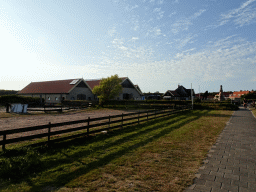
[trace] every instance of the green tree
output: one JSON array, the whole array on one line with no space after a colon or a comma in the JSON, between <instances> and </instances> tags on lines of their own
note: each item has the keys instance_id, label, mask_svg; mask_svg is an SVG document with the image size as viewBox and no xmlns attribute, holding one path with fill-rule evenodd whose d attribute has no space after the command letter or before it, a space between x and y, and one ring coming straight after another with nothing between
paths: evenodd
<instances>
[{"instance_id":1,"label":"green tree","mask_svg":"<svg viewBox=\"0 0 256 192\"><path fill-rule=\"evenodd\" d=\"M204 91L206 92L203 94L203 100L207 100L207 98L209 95L208 91Z\"/></svg>"},{"instance_id":2,"label":"green tree","mask_svg":"<svg viewBox=\"0 0 256 192\"><path fill-rule=\"evenodd\" d=\"M254 92L249 92L249 93L241 96L241 100L245 99L244 98L248 100L248 99L252 99L255 100L256 98L256 92L252 91Z\"/></svg>"},{"instance_id":3,"label":"green tree","mask_svg":"<svg viewBox=\"0 0 256 192\"><path fill-rule=\"evenodd\" d=\"M120 84L122 81L118 76L117 74L107 78L102 78L102 80L100 82L99 86L95 86L93 90L92 91L94 95L95 93L98 97L99 99L99 103L102 107L106 101L113 99L117 96L122 92L122 85Z\"/></svg>"}]
</instances>

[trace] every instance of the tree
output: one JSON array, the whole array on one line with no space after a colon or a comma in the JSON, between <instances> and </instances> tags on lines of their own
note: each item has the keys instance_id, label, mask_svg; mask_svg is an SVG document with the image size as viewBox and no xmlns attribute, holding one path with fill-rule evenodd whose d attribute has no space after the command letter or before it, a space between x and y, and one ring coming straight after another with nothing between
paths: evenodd
<instances>
[{"instance_id":1,"label":"tree","mask_svg":"<svg viewBox=\"0 0 256 192\"><path fill-rule=\"evenodd\" d=\"M249 92L249 93L241 96L241 100L245 99L244 98L248 100L250 99L251 101L251 99L255 100L256 98L256 92Z\"/></svg>"},{"instance_id":2,"label":"tree","mask_svg":"<svg viewBox=\"0 0 256 192\"><path fill-rule=\"evenodd\" d=\"M207 98L209 95L208 91L204 91L206 92L203 94L203 100L207 100Z\"/></svg>"},{"instance_id":3,"label":"tree","mask_svg":"<svg viewBox=\"0 0 256 192\"><path fill-rule=\"evenodd\" d=\"M99 85L94 87L93 91L92 89L93 94L95 94L98 96L99 100L99 103L102 107L106 101L113 99L117 96L122 92L122 86L120 83L123 81L118 77L117 73L116 75L106 78L102 78Z\"/></svg>"}]
</instances>

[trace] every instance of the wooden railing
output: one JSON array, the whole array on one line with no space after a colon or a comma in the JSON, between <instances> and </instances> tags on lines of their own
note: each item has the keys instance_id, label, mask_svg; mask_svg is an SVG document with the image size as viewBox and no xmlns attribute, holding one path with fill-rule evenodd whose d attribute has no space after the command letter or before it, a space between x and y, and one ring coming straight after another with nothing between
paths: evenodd
<instances>
[{"instance_id":1,"label":"wooden railing","mask_svg":"<svg viewBox=\"0 0 256 192\"><path fill-rule=\"evenodd\" d=\"M33 139L46 137L48 138L46 142L41 142L41 144L47 143L49 145L51 142L64 140L75 137L79 137L79 136L92 134L108 130L130 125L134 124L138 124L142 122L147 121L158 118L168 116L172 114L187 110L191 108L187 105L188 106L181 106L175 109L150 110L137 112L133 113L116 115L112 116L108 116L96 118L92 118L88 117L87 119L58 123L51 124L50 121L48 124L30 127L20 128L0 131L0 135L3 139L0 142L0 146L1 144L4 151L6 144L9 144ZM29 132L29 131L44 130L48 130L47 132L33 135L23 136L15 138L7 138L8 135L13 135L13 134ZM86 132L81 133L74 135L64 137L51 140L51 136L78 131L82 130L86 130ZM88 125L82 125L72 128L62 130L52 131L52 128L70 125L78 125L82 123L86 123ZM104 128L100 128L105 125L109 126ZM117 120L112 120L115 118L121 118ZM98 129L92 129L97 127L101 127ZM107 122L102 122L103 119ZM137 121L131 121L135 119ZM93 125L92 122L96 122ZM114 126L110 126L114 124Z\"/></svg>"}]
</instances>

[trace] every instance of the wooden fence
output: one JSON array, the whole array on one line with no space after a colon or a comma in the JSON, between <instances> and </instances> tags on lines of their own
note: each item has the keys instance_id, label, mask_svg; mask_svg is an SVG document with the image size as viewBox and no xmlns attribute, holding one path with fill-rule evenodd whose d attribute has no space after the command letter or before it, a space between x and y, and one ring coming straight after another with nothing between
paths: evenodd
<instances>
[{"instance_id":1,"label":"wooden fence","mask_svg":"<svg viewBox=\"0 0 256 192\"><path fill-rule=\"evenodd\" d=\"M0 135L4 139L0 140L0 146L1 144L4 151L6 144L9 144L33 139L46 137L48 138L46 142L42 142L39 144L45 144L45 143L49 144L54 141L60 141L76 137L97 133L111 129L113 129L134 124L138 124L142 122L147 121L158 118L168 116L171 114L177 113L185 110L189 110L191 108L187 105L188 106L180 106L175 109L149 110L145 111L141 111L133 113L108 116L96 118L92 118L88 117L87 119L58 123L51 124L50 121L48 124L30 127L20 128L0 131ZM15 138L7 138L7 136L12 134L23 133L31 131L35 131L37 130L49 130L44 133L33 135L23 136ZM75 135L67 136L51 140L51 136L63 134L68 133L74 132L77 131L84 131L83 133L79 133ZM58 127L66 126L69 125L79 125L75 127L62 130L52 131L53 128ZM86 125L78 126L83 123L86 123ZM106 122L102 122L103 119ZM108 127L102 127L106 125ZM114 120L116 118L120 119Z\"/></svg>"}]
</instances>

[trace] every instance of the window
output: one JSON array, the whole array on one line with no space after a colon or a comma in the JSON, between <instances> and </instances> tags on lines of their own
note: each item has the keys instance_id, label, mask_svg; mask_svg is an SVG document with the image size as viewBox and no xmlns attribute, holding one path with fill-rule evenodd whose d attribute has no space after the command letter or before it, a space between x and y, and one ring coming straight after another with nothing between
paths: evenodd
<instances>
[{"instance_id":1,"label":"window","mask_svg":"<svg viewBox=\"0 0 256 192\"><path fill-rule=\"evenodd\" d=\"M50 96L49 98L48 96L47 100L51 100Z\"/></svg>"},{"instance_id":2,"label":"window","mask_svg":"<svg viewBox=\"0 0 256 192\"><path fill-rule=\"evenodd\" d=\"M58 97L55 97L55 101L58 101Z\"/></svg>"},{"instance_id":3,"label":"window","mask_svg":"<svg viewBox=\"0 0 256 192\"><path fill-rule=\"evenodd\" d=\"M75 100L75 98L73 97L71 97L71 100Z\"/></svg>"},{"instance_id":4,"label":"window","mask_svg":"<svg viewBox=\"0 0 256 192\"><path fill-rule=\"evenodd\" d=\"M77 100L86 100L86 95L84 94L78 94L77 96Z\"/></svg>"}]
</instances>

